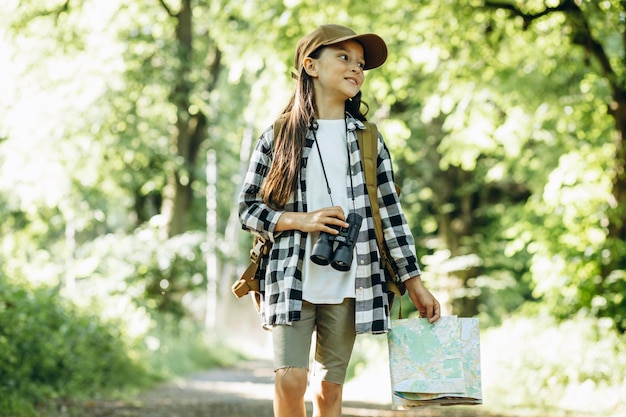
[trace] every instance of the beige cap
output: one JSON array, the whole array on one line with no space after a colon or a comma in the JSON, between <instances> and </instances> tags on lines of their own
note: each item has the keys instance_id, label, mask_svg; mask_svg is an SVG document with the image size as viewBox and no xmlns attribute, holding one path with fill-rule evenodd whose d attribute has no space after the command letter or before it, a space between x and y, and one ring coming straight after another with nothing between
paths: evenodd
<instances>
[{"instance_id":1,"label":"beige cap","mask_svg":"<svg viewBox=\"0 0 626 417\"><path fill-rule=\"evenodd\" d=\"M327 46L349 40L354 40L358 42L363 46L365 63L364 70L375 68L380 66L386 61L387 55L387 46L380 36L371 33L358 35L351 29L344 26L333 24L320 26L314 31L299 40L296 48L295 61L295 67L298 73L301 71L304 59L321 46Z\"/></svg>"}]
</instances>

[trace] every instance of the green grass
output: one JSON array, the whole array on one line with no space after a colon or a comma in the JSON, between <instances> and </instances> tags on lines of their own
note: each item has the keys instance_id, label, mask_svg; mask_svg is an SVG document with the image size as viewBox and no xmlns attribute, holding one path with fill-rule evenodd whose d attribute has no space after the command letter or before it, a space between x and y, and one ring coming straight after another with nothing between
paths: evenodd
<instances>
[{"instance_id":1,"label":"green grass","mask_svg":"<svg viewBox=\"0 0 626 417\"><path fill-rule=\"evenodd\" d=\"M231 347L223 343L216 337L190 321L172 322L163 321L141 341L140 355L145 359L148 368L163 381L176 376L185 375L200 370L221 366L229 366L243 359L243 355Z\"/></svg>"}]
</instances>

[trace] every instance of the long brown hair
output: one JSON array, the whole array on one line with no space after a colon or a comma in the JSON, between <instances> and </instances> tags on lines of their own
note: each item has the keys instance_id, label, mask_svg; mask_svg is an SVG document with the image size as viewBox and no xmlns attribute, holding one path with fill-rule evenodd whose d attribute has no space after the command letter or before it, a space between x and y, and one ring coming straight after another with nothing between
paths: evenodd
<instances>
[{"instance_id":1,"label":"long brown hair","mask_svg":"<svg viewBox=\"0 0 626 417\"><path fill-rule=\"evenodd\" d=\"M307 132L317 112L315 101L313 79L303 68L300 73L294 93L279 118L282 122L274 140L273 161L266 179L261 189L261 193L264 203L274 208L280 209L284 208L292 194L297 188L301 166L302 152L305 145ZM366 103L361 101L361 91L356 96L346 101L345 110L358 120L365 121L369 109ZM308 56L315 59L319 58L321 52L324 47L320 47ZM366 108L362 113L361 109L362 105Z\"/></svg>"}]
</instances>

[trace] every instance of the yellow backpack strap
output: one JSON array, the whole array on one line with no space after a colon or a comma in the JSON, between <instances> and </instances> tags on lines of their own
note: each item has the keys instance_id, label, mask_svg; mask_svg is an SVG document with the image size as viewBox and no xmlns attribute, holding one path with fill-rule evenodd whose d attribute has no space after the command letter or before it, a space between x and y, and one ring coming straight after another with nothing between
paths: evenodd
<instances>
[{"instance_id":1,"label":"yellow backpack strap","mask_svg":"<svg viewBox=\"0 0 626 417\"><path fill-rule=\"evenodd\" d=\"M383 239L382 232L382 225L379 213L379 205L377 195L377 159L378 155L377 144L377 129L375 124L365 122L366 130L357 129L357 139L362 161L366 186L369 197L375 225L376 238L378 242Z\"/></svg>"},{"instance_id":2,"label":"yellow backpack strap","mask_svg":"<svg viewBox=\"0 0 626 417\"><path fill-rule=\"evenodd\" d=\"M267 255L272 245L270 241L264 239L259 236L255 236L252 249L250 251L250 263L239 279L232 285L231 290L238 299L246 295L250 292L260 292L259 281L255 277L261 261L262 257Z\"/></svg>"},{"instance_id":3,"label":"yellow backpack strap","mask_svg":"<svg viewBox=\"0 0 626 417\"><path fill-rule=\"evenodd\" d=\"M287 117L284 113L276 119L273 124L273 137L274 141L275 141L285 123Z\"/></svg>"},{"instance_id":4,"label":"yellow backpack strap","mask_svg":"<svg viewBox=\"0 0 626 417\"><path fill-rule=\"evenodd\" d=\"M391 278L387 283L387 289L401 300L402 293L395 281L396 273L394 270L385 245L382 222L380 215L379 204L377 194L377 186L378 188L377 175L378 143L378 131L376 125L372 123L364 122L366 129L357 129L357 140L359 147L365 180L371 207L375 233L382 266L387 270L388 274ZM402 318L401 303L398 317Z\"/></svg>"}]
</instances>

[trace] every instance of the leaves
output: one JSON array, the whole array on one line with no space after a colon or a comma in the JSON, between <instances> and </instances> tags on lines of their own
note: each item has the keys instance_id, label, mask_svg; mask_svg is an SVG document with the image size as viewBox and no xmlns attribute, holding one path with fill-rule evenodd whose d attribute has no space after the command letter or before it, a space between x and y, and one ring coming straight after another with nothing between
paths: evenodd
<instances>
[{"instance_id":1,"label":"leaves","mask_svg":"<svg viewBox=\"0 0 626 417\"><path fill-rule=\"evenodd\" d=\"M193 292L203 262L185 262L178 251L189 250L200 259L201 233L205 226L205 154L208 149L218 152L218 237L225 236L241 178L239 156L243 138L256 137L279 113L291 95L293 83L289 76L296 41L312 28L331 19L362 32L378 32L388 43L390 57L383 67L367 73L363 93L393 155L397 178L403 187L402 201L418 243L417 249L434 286L458 297L453 306L471 315L481 311L495 320L530 299L541 300L563 317L585 308L602 315L612 311L621 271L602 273L606 259L618 259L620 241L606 236L619 215L611 209L616 128L611 112L616 80L623 80L623 6L619 1L576 2L576 14L565 13L571 2L535 2L514 3L517 8L480 2L385 2L365 11L356 0L339 0L322 8L299 1L196 2L192 4L191 53L185 58L176 35L181 2L126 3L128 2L15 2L2 45L11 59L3 71L10 81L0 99L0 160L0 187L3 206L2 268L32 280L33 262L47 271L39 280L63 282L63 272L77 262L81 279L109 278L116 273L109 261L126 271L112 279L124 288L142 288L137 304L154 307L163 303L161 282ZM182 214L190 216L181 239L195 236L190 242L156 239L149 245L138 237L163 220L173 180L191 197ZM590 35L603 49L614 74L607 78L604 64L589 46L581 44L581 34ZM230 249L220 257L226 262L240 257ZM179 300L169 304L177 315L182 313ZM187 149L178 139L190 139Z\"/></svg>"},{"instance_id":2,"label":"leaves","mask_svg":"<svg viewBox=\"0 0 626 417\"><path fill-rule=\"evenodd\" d=\"M138 384L149 374L128 356L127 347L120 343L119 334L113 325L102 324L98 318L78 311L69 304L58 301L57 292L45 288L34 290L15 285L2 278L0 282L0 364L0 401L3 411L19 414L24 413L24 403L33 404L46 398L75 395L79 393L92 394L125 385Z\"/></svg>"}]
</instances>

